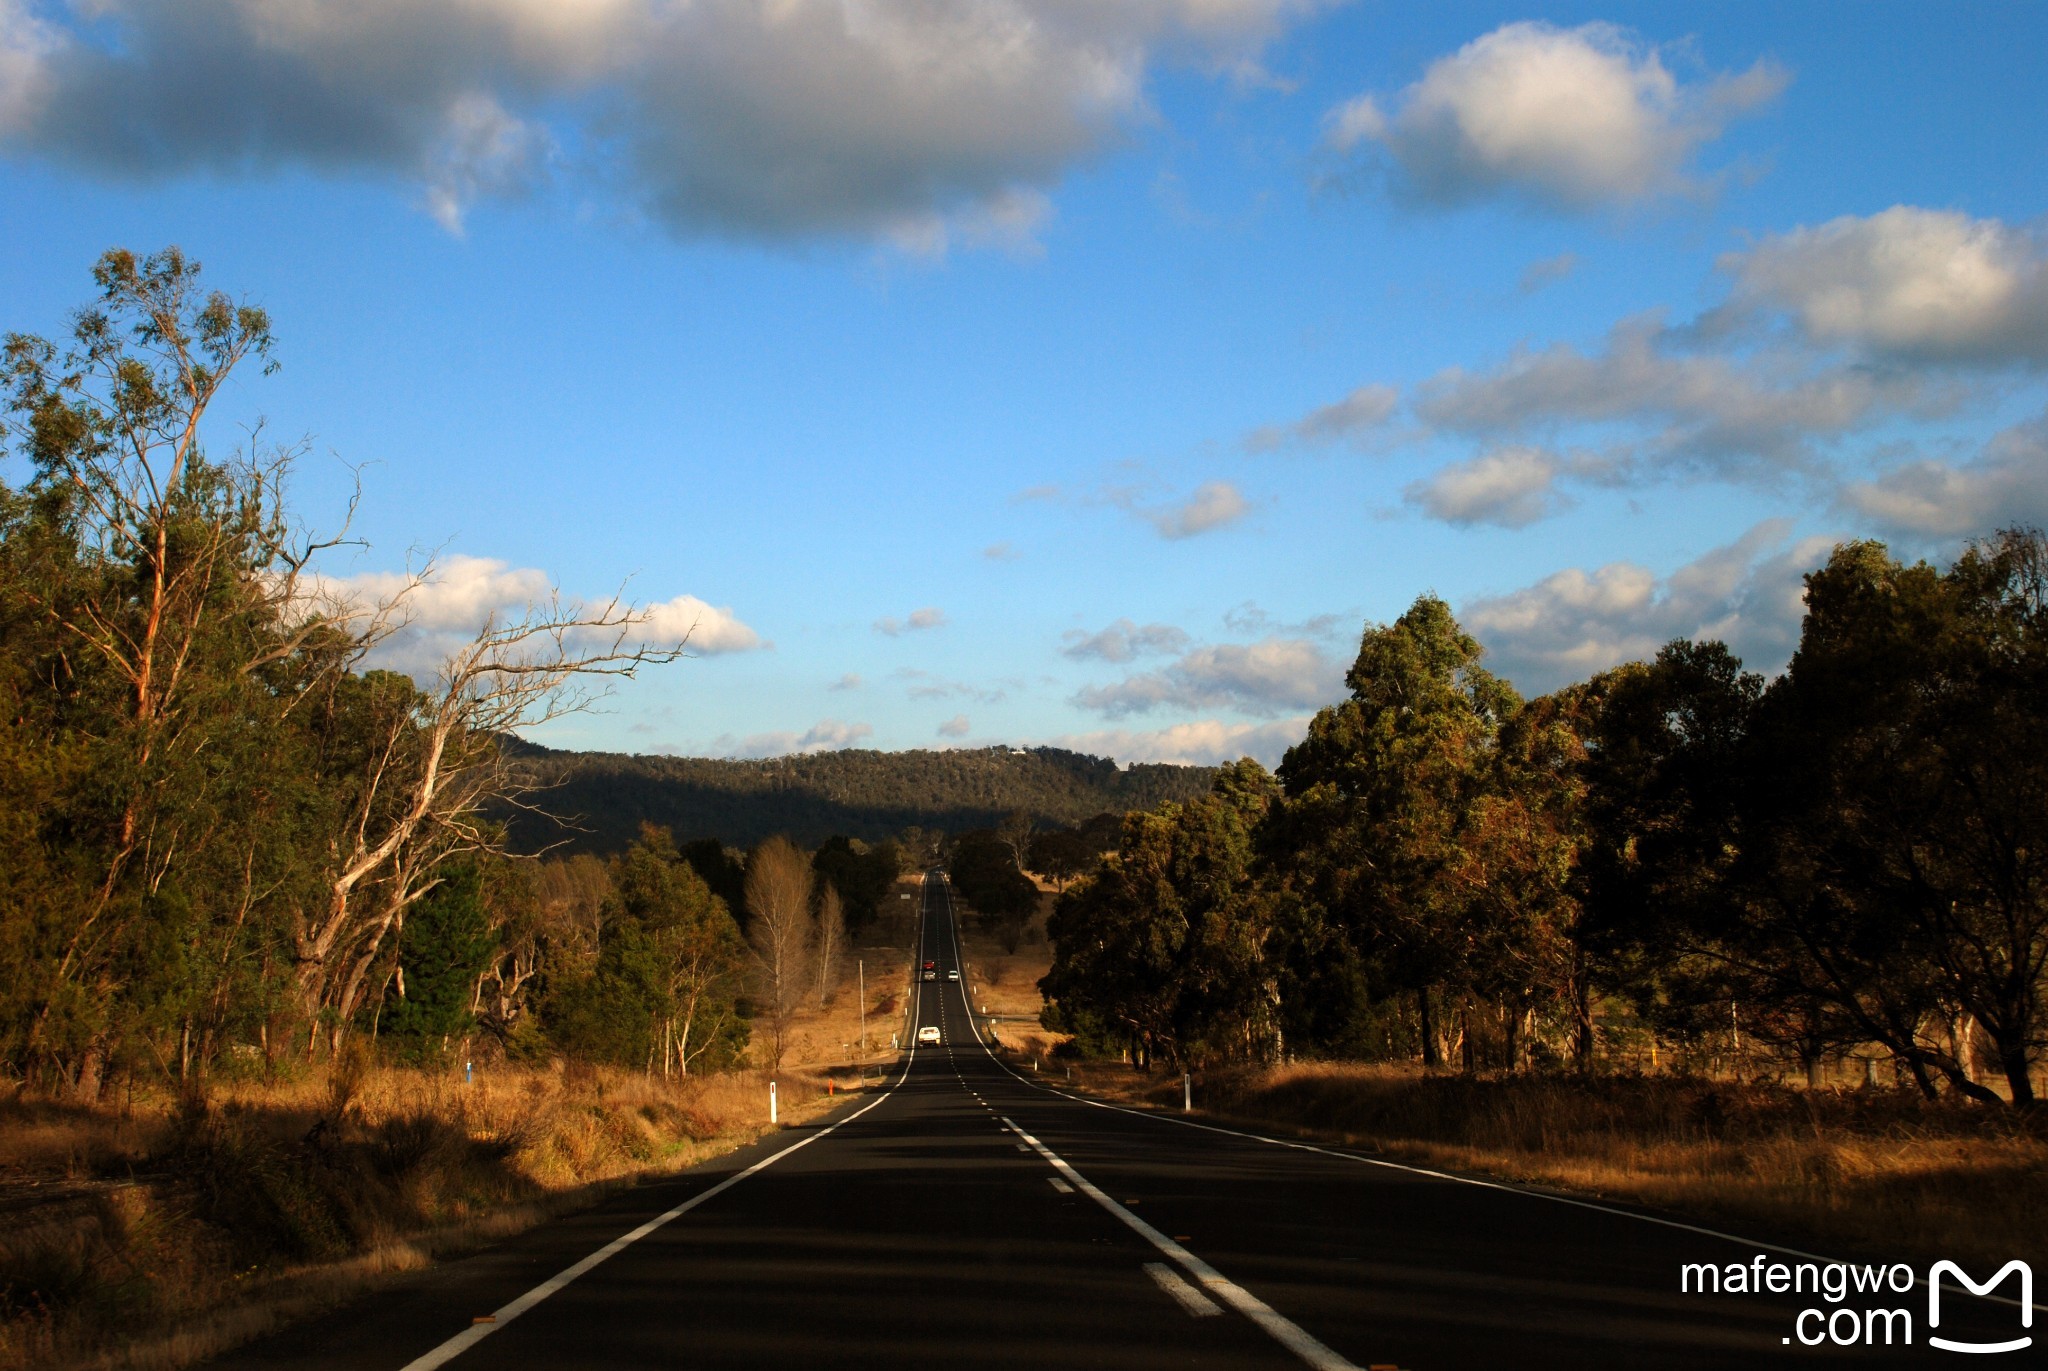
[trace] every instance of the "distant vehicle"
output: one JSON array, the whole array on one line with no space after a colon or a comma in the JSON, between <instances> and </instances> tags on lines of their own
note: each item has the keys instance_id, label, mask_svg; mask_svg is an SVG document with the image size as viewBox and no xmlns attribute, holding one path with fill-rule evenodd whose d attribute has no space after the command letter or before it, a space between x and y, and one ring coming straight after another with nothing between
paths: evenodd
<instances>
[{"instance_id":1,"label":"distant vehicle","mask_svg":"<svg viewBox=\"0 0 2048 1371\"><path fill-rule=\"evenodd\" d=\"M947 980L950 982L956 982L960 980L960 975L958 970L949 970L947 973Z\"/></svg>"},{"instance_id":2,"label":"distant vehicle","mask_svg":"<svg viewBox=\"0 0 2048 1371\"><path fill-rule=\"evenodd\" d=\"M928 982L937 980L937 972L927 968L922 974L922 979Z\"/></svg>"},{"instance_id":3,"label":"distant vehicle","mask_svg":"<svg viewBox=\"0 0 2048 1371\"><path fill-rule=\"evenodd\" d=\"M928 960L923 963L923 969L927 971L933 970L936 966L936 962L932 960Z\"/></svg>"},{"instance_id":4,"label":"distant vehicle","mask_svg":"<svg viewBox=\"0 0 2048 1371\"><path fill-rule=\"evenodd\" d=\"M917 1041L921 1044L939 1044L941 1040L941 1033L939 1028L935 1026L927 1026L920 1029L917 1036Z\"/></svg>"}]
</instances>

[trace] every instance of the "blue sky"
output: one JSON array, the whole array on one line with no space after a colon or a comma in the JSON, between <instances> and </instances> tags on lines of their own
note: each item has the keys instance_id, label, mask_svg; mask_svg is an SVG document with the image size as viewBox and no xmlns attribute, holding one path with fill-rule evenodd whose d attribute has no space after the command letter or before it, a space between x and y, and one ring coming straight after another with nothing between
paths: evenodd
<instances>
[{"instance_id":1,"label":"blue sky","mask_svg":"<svg viewBox=\"0 0 2048 1371\"><path fill-rule=\"evenodd\" d=\"M2005 522L2048 523L2048 106L2039 75L2048 11L2025 5L1425 7L1256 0L695 0L98 0L0 0L0 328L59 333L101 250L180 245L275 319L283 370L238 385L216 422L216 446L256 416L308 444L294 502L309 522L333 522L360 466L366 551L328 569L365 586L432 549L441 569L398 656L419 670L481 611L557 585L573 596L628 590L703 649L541 735L562 746L755 755L796 748L1060 742L1132 760L1274 759L1338 691L1361 626L1438 592L1531 694L1686 636L1724 636L1758 668L1779 666L1797 632L1799 576L1847 536L1938 559Z\"/></svg>"}]
</instances>

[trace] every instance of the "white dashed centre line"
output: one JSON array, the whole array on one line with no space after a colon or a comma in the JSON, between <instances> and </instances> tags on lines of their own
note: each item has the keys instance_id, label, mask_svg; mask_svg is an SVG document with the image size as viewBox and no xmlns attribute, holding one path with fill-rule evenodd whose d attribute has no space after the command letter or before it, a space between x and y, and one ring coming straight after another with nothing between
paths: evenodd
<instances>
[{"instance_id":1,"label":"white dashed centre line","mask_svg":"<svg viewBox=\"0 0 2048 1371\"><path fill-rule=\"evenodd\" d=\"M1315 1371L1361 1371L1355 1365L1244 1288L1229 1280L1206 1262L1138 1216L1083 1177L1071 1165L1005 1116L1003 1121L1051 1165L1077 1190L1089 1197L1190 1274L1201 1291L1240 1312Z\"/></svg>"},{"instance_id":2,"label":"white dashed centre line","mask_svg":"<svg viewBox=\"0 0 2048 1371\"><path fill-rule=\"evenodd\" d=\"M1150 1262L1143 1265L1145 1271L1161 1289L1193 1317L1208 1317L1221 1315L1222 1311L1216 1304L1192 1286L1170 1267L1160 1262Z\"/></svg>"}]
</instances>

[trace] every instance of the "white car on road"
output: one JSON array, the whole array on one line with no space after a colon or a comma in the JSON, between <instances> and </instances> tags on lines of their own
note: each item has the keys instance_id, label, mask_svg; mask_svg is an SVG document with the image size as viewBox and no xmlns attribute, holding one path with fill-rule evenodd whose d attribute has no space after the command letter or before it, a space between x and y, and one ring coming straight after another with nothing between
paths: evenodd
<instances>
[{"instance_id":1,"label":"white car on road","mask_svg":"<svg viewBox=\"0 0 2048 1371\"><path fill-rule=\"evenodd\" d=\"M926 1026L918 1030L917 1038L918 1044L939 1044L941 1040L941 1030L936 1026Z\"/></svg>"}]
</instances>

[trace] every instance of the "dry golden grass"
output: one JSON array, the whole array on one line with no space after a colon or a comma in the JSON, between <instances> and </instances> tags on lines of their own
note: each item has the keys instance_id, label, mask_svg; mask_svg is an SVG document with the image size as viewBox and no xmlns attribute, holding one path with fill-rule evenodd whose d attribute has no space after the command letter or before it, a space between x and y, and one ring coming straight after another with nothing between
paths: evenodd
<instances>
[{"instance_id":1,"label":"dry golden grass","mask_svg":"<svg viewBox=\"0 0 2048 1371\"><path fill-rule=\"evenodd\" d=\"M2039 1124L1888 1090L1818 1092L1667 1076L1463 1076L1383 1064L1313 1063L1204 1073L1196 1079L1197 1106L1209 1116L1370 1149L1400 1161L1558 1188L1736 1224L1762 1238L1785 1238L1868 1256L2048 1261L2048 1238L2037 1219L2048 1199L2048 1140ZM1073 1067L1076 1083L1097 1093L1163 1108L1179 1107L1180 1082L1101 1063Z\"/></svg>"},{"instance_id":2,"label":"dry golden grass","mask_svg":"<svg viewBox=\"0 0 2048 1371\"><path fill-rule=\"evenodd\" d=\"M679 1169L749 1142L767 1130L767 1077L757 1072L667 1080L607 1069L492 1067L465 1084L460 1073L369 1068L351 1060L288 1083L223 1085L201 1110L165 1096L94 1109L20 1098L0 1108L0 1367L181 1367L456 1251L492 1241L599 1198L608 1188L642 1175ZM830 1104L824 1075L786 1067L780 1078L781 1121L799 1123Z\"/></svg>"},{"instance_id":3,"label":"dry golden grass","mask_svg":"<svg viewBox=\"0 0 2048 1371\"><path fill-rule=\"evenodd\" d=\"M1037 982L1050 970L1053 950L1043 931L1052 900L1050 888L1041 884L1040 908L1025 929L1016 951L1005 951L997 939L981 932L971 914L962 913L960 932L965 984L974 1010L998 1017L998 1040L1009 1047L1048 1051L1053 1038L1037 1026L1044 1004Z\"/></svg>"},{"instance_id":4,"label":"dry golden grass","mask_svg":"<svg viewBox=\"0 0 2048 1371\"><path fill-rule=\"evenodd\" d=\"M907 939L898 944L887 940L894 930L882 929L848 947L831 995L822 1004L813 996L798 1010L785 1054L785 1066L816 1071L837 1077L895 1060L891 1037L902 1032L911 972L911 952ZM866 1052L859 1050L863 1029L861 980L864 962ZM757 1063L764 1061L762 1034L757 1036L753 1054Z\"/></svg>"}]
</instances>

